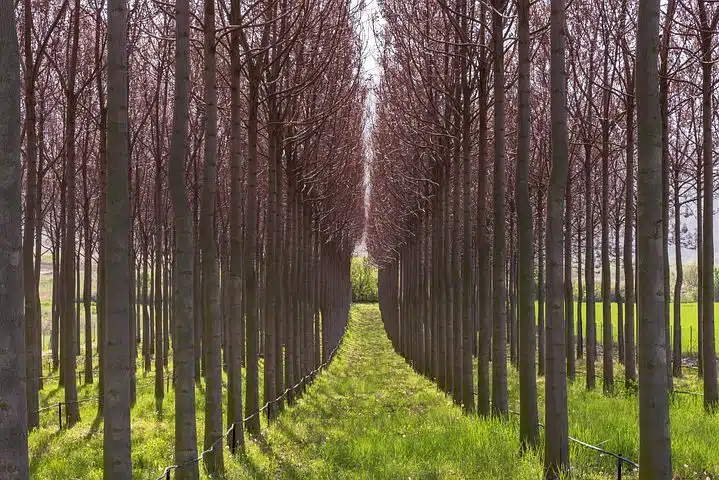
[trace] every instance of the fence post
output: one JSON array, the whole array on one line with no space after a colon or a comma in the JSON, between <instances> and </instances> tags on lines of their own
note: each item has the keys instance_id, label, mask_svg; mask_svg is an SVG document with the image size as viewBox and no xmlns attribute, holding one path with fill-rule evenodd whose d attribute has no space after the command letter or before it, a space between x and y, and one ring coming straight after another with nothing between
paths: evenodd
<instances>
[{"instance_id":1,"label":"fence post","mask_svg":"<svg viewBox=\"0 0 719 480\"><path fill-rule=\"evenodd\" d=\"M171 469L168 469L166 472L166 477L165 475L166 480L171 480Z\"/></svg>"},{"instance_id":2,"label":"fence post","mask_svg":"<svg viewBox=\"0 0 719 480\"><path fill-rule=\"evenodd\" d=\"M62 402L59 402L58 405L58 410L59 426L60 431L62 428Z\"/></svg>"},{"instance_id":3,"label":"fence post","mask_svg":"<svg viewBox=\"0 0 719 480\"><path fill-rule=\"evenodd\" d=\"M617 474L617 478L618 480L622 480L622 457L621 452L617 457L617 467L618 469Z\"/></svg>"},{"instance_id":4,"label":"fence post","mask_svg":"<svg viewBox=\"0 0 719 480\"><path fill-rule=\"evenodd\" d=\"M236 422L232 424L231 439L231 448L230 448L232 455L235 455L236 449Z\"/></svg>"}]
</instances>

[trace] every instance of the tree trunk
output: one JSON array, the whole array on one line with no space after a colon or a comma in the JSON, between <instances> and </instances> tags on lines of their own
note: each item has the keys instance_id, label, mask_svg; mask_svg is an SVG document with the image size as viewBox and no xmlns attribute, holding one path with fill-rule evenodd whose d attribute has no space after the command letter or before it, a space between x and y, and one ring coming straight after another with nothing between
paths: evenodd
<instances>
[{"instance_id":1,"label":"tree trunk","mask_svg":"<svg viewBox=\"0 0 719 480\"><path fill-rule=\"evenodd\" d=\"M595 293L594 242L594 224L592 174L591 143L587 142L585 146L585 190L586 210L585 214L586 228L585 266L586 300L586 386L588 390L593 390L596 385L596 372L595 368L596 352L596 322Z\"/></svg>"},{"instance_id":2,"label":"tree trunk","mask_svg":"<svg viewBox=\"0 0 719 480\"><path fill-rule=\"evenodd\" d=\"M716 22L712 22L711 28L707 16L705 0L699 0L700 19L702 26L701 40L702 60L702 119L703 143L702 147L703 157L703 184L704 198L703 211L707 213L703 221L702 281L703 301L703 345L702 351L704 378L704 405L706 410L711 411L715 410L719 401L719 389L717 381L717 362L715 350L714 313L714 273L713 214L713 164L712 115L712 37Z\"/></svg>"},{"instance_id":3,"label":"tree trunk","mask_svg":"<svg viewBox=\"0 0 719 480\"><path fill-rule=\"evenodd\" d=\"M519 106L517 165L515 192L518 218L519 244L519 323L520 413L520 441L523 446L535 448L539 439L536 376L535 365L536 343L533 289L534 268L533 263L533 224L532 211L529 194L528 175L531 151L530 141L531 131L530 78L530 51L529 0L520 0L518 6L519 66L519 82L518 86Z\"/></svg>"},{"instance_id":4,"label":"tree trunk","mask_svg":"<svg viewBox=\"0 0 719 480\"><path fill-rule=\"evenodd\" d=\"M572 254L571 244L572 236L572 200L571 187L568 177L565 195L564 240L564 308L566 331L566 365L567 376L570 381L574 381L576 373L574 346L574 310L571 254Z\"/></svg>"},{"instance_id":5,"label":"tree trunk","mask_svg":"<svg viewBox=\"0 0 719 480\"><path fill-rule=\"evenodd\" d=\"M673 299L674 314L673 323L674 332L673 355L673 375L677 377L682 377L682 335L681 326L682 322L681 315L681 295L683 280L683 270L681 248L681 220L679 187L679 169L675 167L674 176L674 233L676 276Z\"/></svg>"},{"instance_id":6,"label":"tree trunk","mask_svg":"<svg viewBox=\"0 0 719 480\"><path fill-rule=\"evenodd\" d=\"M128 134L128 104L127 11L126 0L108 0L108 35L107 74L108 96L107 103L107 179L113 178L112 182L102 182L106 186L104 203L106 208L104 223L105 253L105 271L113 273L105 276L104 292L118 292L104 297L106 321L104 327L104 399L105 403L104 416L103 472L106 479L130 479L132 475L130 413L131 398L130 385L130 375L134 367L134 359L130 357L131 350L130 309L129 296L124 294L130 285L129 238L130 223Z\"/></svg>"},{"instance_id":7,"label":"tree trunk","mask_svg":"<svg viewBox=\"0 0 719 480\"><path fill-rule=\"evenodd\" d=\"M493 415L506 418L508 414L508 400L506 358L506 330L507 326L505 273L506 253L505 222L505 133L504 102L505 98L504 87L504 11L506 4L505 0L493 0L492 25L494 72L494 167L494 228L493 257L493 331L492 340L493 344L492 361L492 409Z\"/></svg>"},{"instance_id":8,"label":"tree trunk","mask_svg":"<svg viewBox=\"0 0 719 480\"><path fill-rule=\"evenodd\" d=\"M190 72L189 49L189 0L177 0L175 9L176 33L173 127L170 150L170 161L168 170L170 193L173 205L176 248L175 292L173 296L175 335L173 344L175 384L175 463L181 464L197 457L197 444L195 410L195 371L193 299L194 248L193 243L192 216L188 202L184 179L184 167L187 148L189 105L189 80ZM186 467L176 470L176 479L181 480L193 480L199 477L197 462L190 462Z\"/></svg>"},{"instance_id":9,"label":"tree trunk","mask_svg":"<svg viewBox=\"0 0 719 480\"><path fill-rule=\"evenodd\" d=\"M9 0L1 0L0 5L0 48L0 262L0 276L3 280L3 286L0 290L0 328L3 332L0 337L0 403L2 410L0 421L0 470L5 478L13 480L27 479L30 475L28 457L28 411L26 381L25 332L23 326L23 263L21 259L22 251L21 164L20 55L14 14L15 4Z\"/></svg>"},{"instance_id":10,"label":"tree trunk","mask_svg":"<svg viewBox=\"0 0 719 480\"><path fill-rule=\"evenodd\" d=\"M244 449L244 425L242 419L242 380L241 373L243 350L244 313L242 307L242 262L241 201L241 131L242 125L240 115L240 72L239 32L234 28L230 35L231 102L230 125L230 172L231 176L230 199L230 270L229 279L230 310L232 314L229 326L229 343L230 357L228 363L228 389L227 423L235 428L235 433L228 442L231 450ZM237 25L240 21L239 2L231 2L231 23ZM230 443L233 437L236 444Z\"/></svg>"},{"instance_id":11,"label":"tree trunk","mask_svg":"<svg viewBox=\"0 0 719 480\"><path fill-rule=\"evenodd\" d=\"M611 269L609 257L609 150L610 128L609 120L610 94L609 90L603 89L602 138L602 201L601 268L602 314L603 338L603 392L610 395L613 391L614 378L613 369L613 344L611 306ZM609 56L605 56L604 63L604 84L608 85Z\"/></svg>"},{"instance_id":12,"label":"tree trunk","mask_svg":"<svg viewBox=\"0 0 719 480\"><path fill-rule=\"evenodd\" d=\"M659 93L659 79L656 63L659 39L660 0L639 0L636 66L637 83L638 164L638 222L637 226L638 248L638 304L640 347L639 366L640 480L668 480L672 478L668 388L665 351L667 347L664 329L664 298L662 216L662 192L661 125Z\"/></svg>"},{"instance_id":13,"label":"tree trunk","mask_svg":"<svg viewBox=\"0 0 719 480\"><path fill-rule=\"evenodd\" d=\"M554 480L568 474L569 466L566 366L565 322L563 313L562 276L563 206L568 172L568 154L566 112L565 47L565 9L563 0L551 0L551 139L552 163L547 204L547 225L546 244L547 266L547 337L545 395L545 446L544 465L545 479Z\"/></svg>"},{"instance_id":14,"label":"tree trunk","mask_svg":"<svg viewBox=\"0 0 719 480\"><path fill-rule=\"evenodd\" d=\"M538 333L537 344L538 342L537 373L540 376L544 376L545 370L545 278L544 269L545 265L544 258L545 245L544 238L544 226L543 222L545 201L544 196L540 193L538 196L537 219L538 223L537 230L537 253L538 257L537 276L537 288L538 292L537 297L538 319L537 327Z\"/></svg>"},{"instance_id":15,"label":"tree trunk","mask_svg":"<svg viewBox=\"0 0 719 480\"><path fill-rule=\"evenodd\" d=\"M627 99L626 152L625 210L625 221L623 253L624 259L625 303L625 326L624 330L625 344L624 352L625 372L625 384L627 388L634 386L637 380L636 369L635 340L635 296L634 283L635 273L633 267L633 225L635 216L634 207L634 89L634 74L627 65ZM625 58L625 63L629 66L630 60Z\"/></svg>"},{"instance_id":16,"label":"tree trunk","mask_svg":"<svg viewBox=\"0 0 719 480\"><path fill-rule=\"evenodd\" d=\"M42 375L42 362L38 363L38 353L41 354L42 346L38 345L37 338L41 333L42 328L36 300L38 293L34 265L34 229L36 213L37 179L37 131L34 62L32 52L32 38L33 24L32 1L24 0L24 14L25 94L24 98L26 119L26 155L27 187L25 193L25 212L23 235L24 314L26 363L27 428L32 429L39 427L39 380Z\"/></svg>"},{"instance_id":17,"label":"tree trunk","mask_svg":"<svg viewBox=\"0 0 719 480\"><path fill-rule=\"evenodd\" d=\"M203 344L206 345L205 368L206 375L204 449L211 449L203 458L206 471L211 476L222 476L224 472L223 454L222 379L221 339L222 330L220 308L218 257L215 228L215 202L217 195L217 116L216 59L215 0L204 0L204 70L203 74L205 111L206 115L204 150L204 167L201 198L200 233L203 286L204 327Z\"/></svg>"},{"instance_id":18,"label":"tree trunk","mask_svg":"<svg viewBox=\"0 0 719 480\"><path fill-rule=\"evenodd\" d=\"M66 163L64 172L66 181L66 225L61 270L63 277L65 307L64 312L63 335L61 341L63 356L65 387L64 400L67 405L65 409L68 427L72 426L80 420L77 392L76 373L76 351L78 346L76 336L77 319L76 314L76 289L75 268L77 259L75 250L76 244L75 226L76 214L76 199L75 176L76 172L75 155L75 136L77 101L75 89L76 72L78 60L79 41L80 1L75 0L73 9L72 34L67 91L67 104L65 138L65 159Z\"/></svg>"},{"instance_id":19,"label":"tree trunk","mask_svg":"<svg viewBox=\"0 0 719 480\"><path fill-rule=\"evenodd\" d=\"M245 276L245 315L247 324L246 329L247 334L246 343L246 390L245 417L250 417L246 423L246 429L253 435L258 434L260 430L259 413L259 377L258 362L259 326L256 308L257 290L257 267L256 263L257 241L257 214L258 120L259 93L262 67L260 60L256 59L249 67L251 74L249 82L248 111L248 138L246 212L244 272Z\"/></svg>"}]
</instances>

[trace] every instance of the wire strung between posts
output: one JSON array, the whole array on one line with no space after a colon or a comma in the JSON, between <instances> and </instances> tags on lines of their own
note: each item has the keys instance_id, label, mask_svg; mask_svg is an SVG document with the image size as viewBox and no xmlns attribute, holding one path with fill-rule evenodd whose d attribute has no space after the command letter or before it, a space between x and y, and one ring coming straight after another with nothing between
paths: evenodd
<instances>
[{"instance_id":1,"label":"wire strung between posts","mask_svg":"<svg viewBox=\"0 0 719 480\"><path fill-rule=\"evenodd\" d=\"M264 411L268 409L270 405L276 403L305 382L330 364L334 356L341 345L347 330L346 325L339 342L329 355L327 360L301 378L294 386L286 388L277 398L272 401L268 401L257 411L247 417L243 418L242 421L244 423L259 415ZM201 461L205 455L213 451L219 445L221 441L232 433L236 426L237 422L234 422L223 435L218 437L207 449L203 451L195 458L190 459L180 464L167 466L160 475L154 480L170 480L170 475L173 470L177 470Z\"/></svg>"},{"instance_id":2,"label":"wire strung between posts","mask_svg":"<svg viewBox=\"0 0 719 480\"><path fill-rule=\"evenodd\" d=\"M610 456L617 459L618 465L618 469L619 478L621 478L621 464L625 463L632 466L634 468L639 468L639 464L621 454L615 453L601 448L601 447L587 443L571 436L567 436L569 440L575 443L598 452L602 454ZM508 409L508 413L517 416L521 416L520 413L514 410ZM542 428L545 428L544 424L538 421L537 425ZM475 391L474 396L479 395Z\"/></svg>"},{"instance_id":3,"label":"wire strung between posts","mask_svg":"<svg viewBox=\"0 0 719 480\"><path fill-rule=\"evenodd\" d=\"M39 413L57 408L59 409L59 416L60 428L62 428L62 406L65 405L80 404L99 400L101 396L94 396L67 402L63 401L59 402L39 408L34 412ZM137 384L135 390L138 391L155 385L155 378L150 379L150 381ZM163 380L172 378L174 380L174 375L168 375L163 377Z\"/></svg>"}]
</instances>

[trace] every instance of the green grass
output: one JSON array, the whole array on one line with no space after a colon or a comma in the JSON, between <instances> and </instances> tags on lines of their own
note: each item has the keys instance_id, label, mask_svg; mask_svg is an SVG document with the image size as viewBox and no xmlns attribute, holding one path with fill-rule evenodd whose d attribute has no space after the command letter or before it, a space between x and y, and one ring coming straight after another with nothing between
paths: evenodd
<instances>
[{"instance_id":1,"label":"green grass","mask_svg":"<svg viewBox=\"0 0 719 480\"><path fill-rule=\"evenodd\" d=\"M685 356L695 356L698 349L698 308L696 303L681 303L681 310L682 336L682 350ZM597 338L598 342L602 343L603 314L602 310L603 306L601 302L595 304L597 328ZM616 343L618 336L618 312L616 303L612 303L611 307L612 319L612 329L613 337ZM586 304L582 302L583 331L586 332ZM674 317L673 304L670 307L670 320L672 327L671 335L673 340L673 321ZM574 308L575 334L578 304L575 300ZM719 303L715 303L714 308L715 318L719 318ZM715 335L719 336L719 322L715 322ZM635 333L636 331L636 320L635 322Z\"/></svg>"},{"instance_id":2,"label":"green grass","mask_svg":"<svg viewBox=\"0 0 719 480\"><path fill-rule=\"evenodd\" d=\"M246 454L235 458L225 451L227 479L261 478L373 479L420 478L540 479L542 470L541 450L520 456L517 419L512 415L508 423L464 415L433 383L414 372L402 358L395 354L384 332L376 305L360 305L353 307L350 327L337 356L293 409L286 410L270 428L263 422L262 436L248 440ZM82 421L70 430L57 431L57 410L46 412L41 415L43 427L30 435L32 478L71 478L98 479L102 477L102 422L95 418L96 403L86 403L81 408ZM638 397L621 389L623 373L619 365L615 372L618 393L610 398L601 393L601 369L597 391L587 392L581 375L569 388L569 435L638 460ZM676 478L704 480L703 469L716 476L719 471L719 416L705 414L700 398L676 395L671 406L672 442ZM133 411L132 428L134 477L154 479L173 460L174 398L168 393L160 412L155 405L151 376L144 380L138 372L138 402ZM571 443L572 479L616 479L616 461ZM516 370L509 368L510 407L518 411L518 383ZM43 404L57 402L63 391L49 383L43 394ZM198 389L197 402L198 439L202 439L204 398ZM701 386L692 375L681 381L681 389L701 392ZM543 378L538 379L540 414L543 418ZM80 397L96 394L93 387L81 387ZM636 472L625 474L627 478L636 478Z\"/></svg>"}]
</instances>

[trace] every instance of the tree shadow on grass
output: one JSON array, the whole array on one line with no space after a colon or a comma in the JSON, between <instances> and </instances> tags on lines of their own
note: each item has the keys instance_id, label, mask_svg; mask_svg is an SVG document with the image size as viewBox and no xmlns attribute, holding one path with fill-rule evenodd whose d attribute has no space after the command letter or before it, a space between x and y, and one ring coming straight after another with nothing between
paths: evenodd
<instances>
[{"instance_id":1,"label":"tree shadow on grass","mask_svg":"<svg viewBox=\"0 0 719 480\"><path fill-rule=\"evenodd\" d=\"M42 460L45 456L49 449L51 444L54 440L62 432L58 430L53 432L47 436L41 441L31 457L29 466L30 468L31 476L38 466L38 462Z\"/></svg>"},{"instance_id":2,"label":"tree shadow on grass","mask_svg":"<svg viewBox=\"0 0 719 480\"><path fill-rule=\"evenodd\" d=\"M102 423L103 419L102 415L97 414L90 428L84 437L84 440L88 440L92 437L98 432L100 424Z\"/></svg>"},{"instance_id":3,"label":"tree shadow on grass","mask_svg":"<svg viewBox=\"0 0 719 480\"><path fill-rule=\"evenodd\" d=\"M252 439L258 446L262 454L272 460L277 466L278 470L271 475L261 471L252 461L249 457L245 456L241 460L251 473L253 478L269 479L274 478L301 479L305 477L296 467L277 454L273 449L264 434L260 434L252 437Z\"/></svg>"}]
</instances>

